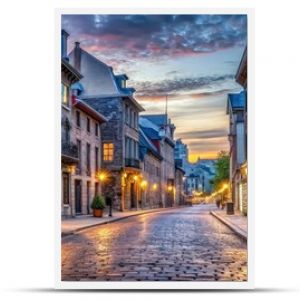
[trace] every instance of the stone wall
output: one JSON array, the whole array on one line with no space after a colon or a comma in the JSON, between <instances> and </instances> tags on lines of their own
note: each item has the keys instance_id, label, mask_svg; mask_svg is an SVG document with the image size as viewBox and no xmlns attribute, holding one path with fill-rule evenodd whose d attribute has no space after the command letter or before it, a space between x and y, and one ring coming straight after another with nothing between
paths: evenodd
<instances>
[{"instance_id":1,"label":"stone wall","mask_svg":"<svg viewBox=\"0 0 300 300\"><path fill-rule=\"evenodd\" d=\"M176 168L175 171L175 204L178 205L183 205L184 203L184 197L183 192L184 194L183 179L184 173L179 169Z\"/></svg>"},{"instance_id":2,"label":"stone wall","mask_svg":"<svg viewBox=\"0 0 300 300\"><path fill-rule=\"evenodd\" d=\"M150 153L148 152L145 156L142 166L143 178L147 183L146 187L142 187L142 202L144 208L157 208L162 207L161 186L161 161Z\"/></svg>"},{"instance_id":3,"label":"stone wall","mask_svg":"<svg viewBox=\"0 0 300 300\"><path fill-rule=\"evenodd\" d=\"M173 205L175 200L174 197L174 193L168 191L168 179L176 180L175 179L175 170L174 153L174 149L175 148L170 145L164 140L163 139L160 143L161 151L161 155L163 156L162 167L161 165L162 173L161 180L162 198L162 202L164 207L172 206Z\"/></svg>"},{"instance_id":4,"label":"stone wall","mask_svg":"<svg viewBox=\"0 0 300 300\"><path fill-rule=\"evenodd\" d=\"M101 185L98 180L96 176L97 173L101 167L101 125L98 132L98 136L95 135L95 124L99 123L90 117L90 134L87 130L87 114L80 110L75 108L72 112L72 120L71 141L75 144L77 143L77 139L81 141L81 172L79 173L72 174L71 179L71 213L73 216L76 215L75 208L75 180L81 180L81 200L82 214L87 214L92 212L90 207L92 200L95 195L95 185L98 181L99 190L98 190L101 195ZM90 153L90 173L88 173L87 168L87 143L89 143L91 148ZM81 123L80 129L76 124L76 111L80 111ZM96 159L95 154L96 146L98 149L98 168L96 168ZM88 200L87 183L88 181L90 185L89 199Z\"/></svg>"},{"instance_id":5,"label":"stone wall","mask_svg":"<svg viewBox=\"0 0 300 300\"><path fill-rule=\"evenodd\" d=\"M114 145L114 159L111 161L104 161L102 156L102 167L108 171L112 182L105 185L104 194L109 194L113 195L114 201L114 208L120 211L122 200L122 185L121 187L122 176L124 172L131 174L135 173L140 174L140 169L132 170L125 167L125 135L126 135L134 139L138 142L138 131L125 123L125 100L120 97L110 97L112 98L98 99L85 99L84 101L86 102L108 119L108 122L101 126L101 130L102 142L113 143ZM125 208L128 209L128 199L125 194ZM129 101L126 101L127 105L129 105ZM138 195L134 196L138 198Z\"/></svg>"}]
</instances>

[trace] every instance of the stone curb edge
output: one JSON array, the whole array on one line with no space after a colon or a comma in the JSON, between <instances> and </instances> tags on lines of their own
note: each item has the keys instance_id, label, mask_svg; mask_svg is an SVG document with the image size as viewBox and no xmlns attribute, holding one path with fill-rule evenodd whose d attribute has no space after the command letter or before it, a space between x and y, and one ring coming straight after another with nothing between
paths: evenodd
<instances>
[{"instance_id":1,"label":"stone curb edge","mask_svg":"<svg viewBox=\"0 0 300 300\"><path fill-rule=\"evenodd\" d=\"M157 213L178 208L188 207L186 206L180 206L176 207L172 207L166 208L162 210L151 210L138 213L130 215L118 217L114 219L105 221L106 222L88 225L65 233L61 233L61 237L62 239L66 237L68 237L77 233L93 227L104 225L118 221L124 219L132 217L146 214Z\"/></svg>"},{"instance_id":2,"label":"stone curb edge","mask_svg":"<svg viewBox=\"0 0 300 300\"><path fill-rule=\"evenodd\" d=\"M229 221L228 221L223 218L218 214L212 211L209 213L212 215L228 227L236 234L242 239L247 242L247 233L243 230L239 228L235 225Z\"/></svg>"}]
</instances>

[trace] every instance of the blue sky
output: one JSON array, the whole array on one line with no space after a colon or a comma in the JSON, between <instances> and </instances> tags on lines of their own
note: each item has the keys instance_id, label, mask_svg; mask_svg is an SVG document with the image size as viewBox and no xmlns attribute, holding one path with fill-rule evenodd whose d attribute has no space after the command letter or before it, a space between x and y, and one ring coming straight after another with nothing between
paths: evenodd
<instances>
[{"instance_id":1,"label":"blue sky","mask_svg":"<svg viewBox=\"0 0 300 300\"><path fill-rule=\"evenodd\" d=\"M240 62L247 38L247 16L243 15L63 15L62 20L62 27L70 34L69 41L69 49L73 48L74 41L81 41L81 47L109 65L113 66L115 73L125 73L130 77L129 84L136 89L136 97L146 110L146 113L163 113L165 108L165 98L168 94L168 113L176 127L175 135L189 145L190 153L190 159L194 160L199 156L203 158L214 158L220 150L228 150L229 146L227 137L228 131L228 118L226 114L226 99L229 92L238 92L241 88L233 79Z\"/></svg>"}]
</instances>

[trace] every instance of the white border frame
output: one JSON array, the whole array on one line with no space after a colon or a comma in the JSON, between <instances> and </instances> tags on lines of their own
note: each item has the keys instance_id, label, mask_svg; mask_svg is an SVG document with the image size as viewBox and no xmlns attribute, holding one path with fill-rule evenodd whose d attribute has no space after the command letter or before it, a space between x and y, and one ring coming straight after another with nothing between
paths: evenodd
<instances>
[{"instance_id":1,"label":"white border frame","mask_svg":"<svg viewBox=\"0 0 300 300\"><path fill-rule=\"evenodd\" d=\"M71 289L134 290L153 289L157 290L208 289L254 289L254 8L198 8L192 9L188 8L152 9L131 9L127 8L121 9L108 9L90 8L82 9L75 8L73 9L55 9L55 39L54 43L55 49L55 99L54 103L55 107L55 129L56 135L55 146L55 159L56 163L55 168L55 237L55 288L60 289ZM247 37L248 81L248 135L248 241L247 245L248 259L248 281L244 282L199 282L165 281L161 282L157 281L149 281L125 282L121 281L111 282L102 281L92 282L71 282L61 281L61 194L60 137L61 133L60 128L61 109L60 100L60 44L61 14L247 14L248 18L247 26L248 28Z\"/></svg>"}]
</instances>

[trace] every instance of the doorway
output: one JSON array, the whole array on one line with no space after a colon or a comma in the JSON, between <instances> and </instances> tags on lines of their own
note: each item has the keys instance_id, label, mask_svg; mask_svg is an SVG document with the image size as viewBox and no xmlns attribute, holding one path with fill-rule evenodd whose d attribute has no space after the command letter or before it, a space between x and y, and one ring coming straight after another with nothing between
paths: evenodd
<instances>
[{"instance_id":1,"label":"doorway","mask_svg":"<svg viewBox=\"0 0 300 300\"><path fill-rule=\"evenodd\" d=\"M135 185L134 183L130 183L130 198L131 208L135 208L136 207L135 198Z\"/></svg>"},{"instance_id":2,"label":"doorway","mask_svg":"<svg viewBox=\"0 0 300 300\"><path fill-rule=\"evenodd\" d=\"M75 213L77 214L81 214L82 212L82 191L81 180L75 180Z\"/></svg>"}]
</instances>

